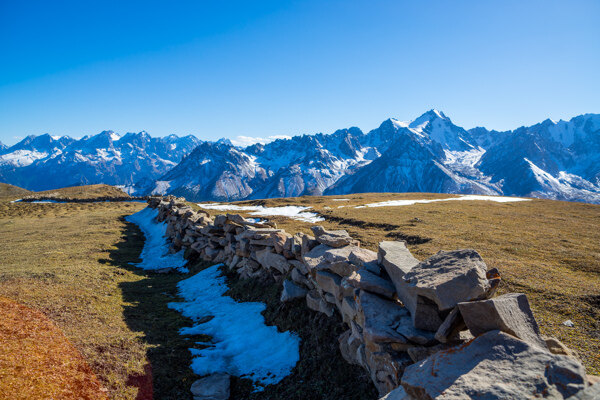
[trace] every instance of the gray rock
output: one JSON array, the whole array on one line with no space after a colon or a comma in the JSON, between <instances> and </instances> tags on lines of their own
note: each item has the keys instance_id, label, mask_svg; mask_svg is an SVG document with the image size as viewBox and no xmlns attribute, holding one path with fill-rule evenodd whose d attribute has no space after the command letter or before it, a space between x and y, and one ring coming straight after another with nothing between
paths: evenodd
<instances>
[{"instance_id":1,"label":"gray rock","mask_svg":"<svg viewBox=\"0 0 600 400\"><path fill-rule=\"evenodd\" d=\"M230 393L230 375L223 373L216 373L196 381L192 384L191 389L192 395L194 396L194 400L225 400L229 399Z\"/></svg>"},{"instance_id":2,"label":"gray rock","mask_svg":"<svg viewBox=\"0 0 600 400\"><path fill-rule=\"evenodd\" d=\"M341 277L335 274L325 271L316 271L315 278L317 284L319 288L325 292L329 293L335 297L333 298L340 298L340 293Z\"/></svg>"},{"instance_id":3,"label":"gray rock","mask_svg":"<svg viewBox=\"0 0 600 400\"><path fill-rule=\"evenodd\" d=\"M354 272L358 269L358 267L346 261L340 261L329 264L325 267L332 272L343 277L348 276Z\"/></svg>"},{"instance_id":4,"label":"gray rock","mask_svg":"<svg viewBox=\"0 0 600 400\"><path fill-rule=\"evenodd\" d=\"M490 331L476 338L470 343L436 353L424 360L406 368L402 377L402 385L408 394L420 399L460 399L467 398L476 400L499 399L519 399L539 397L561 398L571 396L585 387L585 370L582 365L572 358L552 354L506 333L499 331Z\"/></svg>"},{"instance_id":5,"label":"gray rock","mask_svg":"<svg viewBox=\"0 0 600 400\"><path fill-rule=\"evenodd\" d=\"M288 260L289 263L303 275L306 276L308 273L308 271L305 264L303 262L296 260L290 259L292 260Z\"/></svg>"},{"instance_id":6,"label":"gray rock","mask_svg":"<svg viewBox=\"0 0 600 400\"><path fill-rule=\"evenodd\" d=\"M517 337L533 345L538 346L543 349L547 349L545 341L541 338L540 331L529 305L526 295L518 293L510 293L501 296L486 300L459 303L458 307L467 327L474 336L493 330L500 330Z\"/></svg>"},{"instance_id":7,"label":"gray rock","mask_svg":"<svg viewBox=\"0 0 600 400\"><path fill-rule=\"evenodd\" d=\"M442 343L446 343L453 340L457 339L459 336L461 331L467 329L463 319L457 307L455 307L446 317L445 319L438 329L435 335L435 339Z\"/></svg>"},{"instance_id":8,"label":"gray rock","mask_svg":"<svg viewBox=\"0 0 600 400\"><path fill-rule=\"evenodd\" d=\"M401 386L398 387L379 399L380 400L416 400L415 398L407 394L403 387Z\"/></svg>"},{"instance_id":9,"label":"gray rock","mask_svg":"<svg viewBox=\"0 0 600 400\"><path fill-rule=\"evenodd\" d=\"M568 400L596 400L600 399L600 383L596 383L568 398Z\"/></svg>"},{"instance_id":10,"label":"gray rock","mask_svg":"<svg viewBox=\"0 0 600 400\"><path fill-rule=\"evenodd\" d=\"M308 280L305 276L301 274L297 268L293 268L291 272L290 277L295 283L306 286L306 287L310 287L309 281Z\"/></svg>"},{"instance_id":11,"label":"gray rock","mask_svg":"<svg viewBox=\"0 0 600 400\"><path fill-rule=\"evenodd\" d=\"M349 245L355 245L359 242L350 237L346 230L340 230L330 231L326 230L321 226L312 226L311 228L315 236L316 240L323 244L333 247L337 248Z\"/></svg>"},{"instance_id":12,"label":"gray rock","mask_svg":"<svg viewBox=\"0 0 600 400\"><path fill-rule=\"evenodd\" d=\"M376 275L364 269L354 272L350 276L346 278L347 282L351 285L357 288L381 295L390 299L392 299L396 291L394 286L391 282Z\"/></svg>"},{"instance_id":13,"label":"gray rock","mask_svg":"<svg viewBox=\"0 0 600 400\"><path fill-rule=\"evenodd\" d=\"M305 297L308 291L304 288L300 287L293 282L289 280L284 280L283 284L283 288L280 300L282 302L286 302Z\"/></svg>"},{"instance_id":14,"label":"gray rock","mask_svg":"<svg viewBox=\"0 0 600 400\"><path fill-rule=\"evenodd\" d=\"M440 311L449 310L456 306L459 302L477 300L485 297L491 286L486 276L487 266L475 250L465 249L452 251L441 251L417 265L404 276L404 280L409 284L416 294L427 298L436 303Z\"/></svg>"},{"instance_id":15,"label":"gray rock","mask_svg":"<svg viewBox=\"0 0 600 400\"><path fill-rule=\"evenodd\" d=\"M348 261L353 264L360 268L364 267L367 264L377 262L378 254L370 250L361 248L356 248L349 254Z\"/></svg>"},{"instance_id":16,"label":"gray rock","mask_svg":"<svg viewBox=\"0 0 600 400\"><path fill-rule=\"evenodd\" d=\"M310 272L325 263L325 253L332 248L322 244L320 244L305 253L303 252L302 260L307 268L308 272Z\"/></svg>"},{"instance_id":17,"label":"gray rock","mask_svg":"<svg viewBox=\"0 0 600 400\"><path fill-rule=\"evenodd\" d=\"M317 242L313 236L308 235L304 234L300 234L301 236L301 255L303 256L309 252L315 247L320 243L318 242Z\"/></svg>"},{"instance_id":18,"label":"gray rock","mask_svg":"<svg viewBox=\"0 0 600 400\"><path fill-rule=\"evenodd\" d=\"M359 339L353 336L351 330L348 330L341 334L338 340L340 351L343 357L348 363L353 364L359 365L359 361L357 355L358 349L362 343Z\"/></svg>"},{"instance_id":19,"label":"gray rock","mask_svg":"<svg viewBox=\"0 0 600 400\"><path fill-rule=\"evenodd\" d=\"M316 290L312 290L307 293L306 297L307 307L312 310L315 311L320 311L320 304L322 300L317 291Z\"/></svg>"},{"instance_id":20,"label":"gray rock","mask_svg":"<svg viewBox=\"0 0 600 400\"><path fill-rule=\"evenodd\" d=\"M357 312L357 308L356 303L353 298L354 297L346 296L341 300L341 306L340 310L345 323L348 323L356 318Z\"/></svg>"},{"instance_id":21,"label":"gray rock","mask_svg":"<svg viewBox=\"0 0 600 400\"><path fill-rule=\"evenodd\" d=\"M577 358L574 352L556 338L552 337L542 337L546 345L551 353L564 355L572 357Z\"/></svg>"},{"instance_id":22,"label":"gray rock","mask_svg":"<svg viewBox=\"0 0 600 400\"><path fill-rule=\"evenodd\" d=\"M395 287L399 298L405 306L412 310L416 309L416 295L411 292L409 286L404 280L404 276L412 270L419 262L410 252L407 248L404 242L394 241L379 242L378 261L385 269Z\"/></svg>"},{"instance_id":23,"label":"gray rock","mask_svg":"<svg viewBox=\"0 0 600 400\"><path fill-rule=\"evenodd\" d=\"M268 269L274 269L278 271L283 274L285 274L289 271L290 265L286 258L279 254L273 253L270 247L256 252L257 261L264 267Z\"/></svg>"},{"instance_id":24,"label":"gray rock","mask_svg":"<svg viewBox=\"0 0 600 400\"><path fill-rule=\"evenodd\" d=\"M384 299L378 296L365 291L361 291L358 299L357 312L357 320L363 331L363 335L365 342L378 343L390 343L409 344L414 343L423 345L432 343L434 339L433 333L428 332L414 328L407 309L394 301Z\"/></svg>"}]
</instances>

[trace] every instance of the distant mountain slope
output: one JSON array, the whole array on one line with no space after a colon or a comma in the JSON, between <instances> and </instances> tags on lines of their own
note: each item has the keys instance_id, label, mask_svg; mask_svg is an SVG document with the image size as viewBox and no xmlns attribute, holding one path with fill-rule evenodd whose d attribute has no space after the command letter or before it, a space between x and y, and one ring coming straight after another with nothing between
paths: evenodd
<instances>
[{"instance_id":1,"label":"distant mountain slope","mask_svg":"<svg viewBox=\"0 0 600 400\"><path fill-rule=\"evenodd\" d=\"M456 125L442 111L430 110L413 121L384 120L379 127L366 133L355 127L328 134L304 135L246 147L236 147L226 138L215 142L202 142L192 137L151 138L144 132L119 136L110 131L78 140L43 135L26 139L14 146L0 151L0 180L36 189L94 182L122 185L129 193L144 194L152 193L184 195L191 200L210 200L225 201L277 197L364 192L399 192L410 191L514 195L600 203L600 114L585 114L564 122L547 120L533 126L502 132L479 127L468 130Z\"/></svg>"},{"instance_id":2,"label":"distant mountain slope","mask_svg":"<svg viewBox=\"0 0 600 400\"><path fill-rule=\"evenodd\" d=\"M32 192L22 188L12 185L4 183L0 183L0 199L4 198L5 199L17 198L31 194Z\"/></svg>"},{"instance_id":3,"label":"distant mountain slope","mask_svg":"<svg viewBox=\"0 0 600 400\"><path fill-rule=\"evenodd\" d=\"M179 137L173 135L162 138L153 138L145 132L129 133L122 137L111 131L105 131L93 136L86 136L78 140L68 137L54 137L47 134L36 136L29 136L17 144L0 151L0 181L8 182L37 191L77 185L100 183L129 187L143 179L152 180L158 178L180 162L184 155L189 154L201 141L193 136Z\"/></svg>"}]
</instances>

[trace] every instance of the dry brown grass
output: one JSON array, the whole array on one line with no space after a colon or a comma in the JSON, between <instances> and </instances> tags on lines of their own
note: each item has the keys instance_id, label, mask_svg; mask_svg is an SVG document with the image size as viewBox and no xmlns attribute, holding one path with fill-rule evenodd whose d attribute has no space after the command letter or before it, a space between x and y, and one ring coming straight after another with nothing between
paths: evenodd
<instances>
[{"instance_id":1,"label":"dry brown grass","mask_svg":"<svg viewBox=\"0 0 600 400\"><path fill-rule=\"evenodd\" d=\"M78 351L55 325L44 314L21 305L11 300L0 297L0 368L0 398L13 400L48 399L79 399L100 400L107 399L106 389L102 388L96 376Z\"/></svg>"},{"instance_id":2,"label":"dry brown grass","mask_svg":"<svg viewBox=\"0 0 600 400\"><path fill-rule=\"evenodd\" d=\"M131 330L123 316L124 310L129 304L124 298L120 287L123 283L142 280L142 276L120 268L111 259L111 253L121 238L125 223L120 218L142 208L144 204L132 203L61 204L33 204L0 202L0 261L0 295L43 313L56 325L82 354L114 399L132 399L138 394L138 387L127 382L131 376L144 376L147 348L142 333ZM32 387L42 382L33 381Z\"/></svg>"},{"instance_id":3,"label":"dry brown grass","mask_svg":"<svg viewBox=\"0 0 600 400\"><path fill-rule=\"evenodd\" d=\"M27 190L16 186L4 183L0 183L0 199L14 200L24 196L32 194L33 192Z\"/></svg>"},{"instance_id":4,"label":"dry brown grass","mask_svg":"<svg viewBox=\"0 0 600 400\"><path fill-rule=\"evenodd\" d=\"M475 248L491 267L498 267L503 277L501 292L522 292L527 294L543 333L557 337L578 352L589 373L600 374L600 205L543 200L513 203L498 203L486 201L458 201L390 207L356 209L355 206L373 202L401 199L426 199L456 197L451 195L414 193L398 194L377 194L372 193L340 196L291 198L241 202L235 204L261 204L269 206L292 205L308 205L328 219L322 225L331 228L346 229L352 236L359 239L366 248L376 250L378 242L385 240L406 239L413 254L421 260L441 250L464 248ZM275 216L278 226L291 233L301 231L310 233L310 224ZM575 324L574 328L566 327L561 323L570 318ZM332 201L342 197L351 201Z\"/></svg>"},{"instance_id":5,"label":"dry brown grass","mask_svg":"<svg viewBox=\"0 0 600 400\"><path fill-rule=\"evenodd\" d=\"M83 199L93 199L101 197L129 197L129 195L120 189L110 185L102 184L95 184L93 185L75 186L52 190L36 192L31 195L35 196L64 198Z\"/></svg>"}]
</instances>

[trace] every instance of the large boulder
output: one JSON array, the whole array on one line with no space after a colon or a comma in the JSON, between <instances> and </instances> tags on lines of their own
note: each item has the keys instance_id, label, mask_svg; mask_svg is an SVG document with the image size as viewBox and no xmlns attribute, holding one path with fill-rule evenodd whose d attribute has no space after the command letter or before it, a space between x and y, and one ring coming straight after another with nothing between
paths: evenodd
<instances>
[{"instance_id":1,"label":"large boulder","mask_svg":"<svg viewBox=\"0 0 600 400\"><path fill-rule=\"evenodd\" d=\"M459 303L458 308L467 327L474 336L493 330L500 330L517 337L533 345L539 346L543 349L547 349L546 343L542 338L536 321L530 308L526 295L518 293L510 293L501 296L486 300Z\"/></svg>"},{"instance_id":2,"label":"large boulder","mask_svg":"<svg viewBox=\"0 0 600 400\"><path fill-rule=\"evenodd\" d=\"M487 267L478 253L470 249L451 251L441 251L433 256L409 269L411 262L406 262L404 271L408 271L403 275L398 272L399 268L389 268L393 273L395 270L395 278L390 274L397 290L398 296L410 311L415 327L436 332L443 323L442 317L459 303L487 298L492 292L492 287L487 277ZM404 260L410 258L405 253Z\"/></svg>"},{"instance_id":3,"label":"large boulder","mask_svg":"<svg viewBox=\"0 0 600 400\"><path fill-rule=\"evenodd\" d=\"M506 333L497 330L488 332L461 346L438 352L424 360L406 368L402 377L402 385L408 394L419 399L458 399L467 398L476 400L493 399L519 399L539 397L562 399L573 395L586 387L586 377L584 367L574 359L565 356L552 354Z\"/></svg>"},{"instance_id":4,"label":"large boulder","mask_svg":"<svg viewBox=\"0 0 600 400\"><path fill-rule=\"evenodd\" d=\"M440 311L450 310L460 302L476 300L483 298L487 295L490 285L486 276L487 266L481 257L475 250L469 249L450 251L441 251L417 265L403 277L417 295L425 297L436 303Z\"/></svg>"},{"instance_id":5,"label":"large boulder","mask_svg":"<svg viewBox=\"0 0 600 400\"><path fill-rule=\"evenodd\" d=\"M230 393L230 375L223 373L215 373L194 382L191 387L191 390L194 400L225 400L229 399Z\"/></svg>"}]
</instances>

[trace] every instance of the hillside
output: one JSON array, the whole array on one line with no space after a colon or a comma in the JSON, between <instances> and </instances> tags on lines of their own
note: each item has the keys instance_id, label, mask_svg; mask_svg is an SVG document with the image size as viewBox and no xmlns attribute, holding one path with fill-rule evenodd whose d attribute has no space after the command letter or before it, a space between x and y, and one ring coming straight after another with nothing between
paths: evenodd
<instances>
[{"instance_id":1,"label":"hillside","mask_svg":"<svg viewBox=\"0 0 600 400\"><path fill-rule=\"evenodd\" d=\"M143 398L151 390L156 398L187 398L191 383L197 378L190 370L189 338L178 335L180 328L189 325L189 321L166 306L177 299L177 283L190 276L185 274L158 274L135 268L129 264L138 260L144 238L136 226L122 218L144 208L142 203L29 204L0 201L0 257L3 261L0 277L0 296L43 313L55 324L82 355L111 397L117 399ZM491 267L497 267L503 276L500 292L522 292L528 295L543 334L555 336L576 351L590 374L600 374L600 340L598 336L600 315L600 231L600 206L538 199L509 203L476 200L448 201L454 195L413 193L397 194L372 193L346 196L312 196L239 202L232 204L203 204L202 208L214 215L228 212L225 208L235 208L233 212L256 218L268 218L289 232L310 232L311 223L282 216L255 216L253 212L273 213L270 207L303 206L325 220L318 223L328 228L345 229L366 248L374 249L381 240L406 240L412 253L421 260L442 249L475 248ZM337 368L338 348L335 329L328 335L316 336L305 327L314 324L329 330L322 317L279 306L279 294L274 287L247 280L230 279L231 295L240 301L267 301L266 320L282 329L301 332L303 342L308 343L300 361L299 373L263 393L253 394L251 398L309 398L316 393L328 393L320 398L357 397L374 389L365 386L359 371ZM363 207L372 203L403 200L438 200L429 203L384 207ZM90 188L66 188L64 194L89 196L90 190L105 196L107 187L94 186ZM249 388L245 380L236 380L232 383L234 398L246 398ZM207 266L200 263L188 266L193 274ZM291 215L299 210L287 208L277 213ZM568 319L574 321L574 328L561 324ZM349 383L346 374L355 374ZM323 355L314 349L327 350Z\"/></svg>"},{"instance_id":2,"label":"hillside","mask_svg":"<svg viewBox=\"0 0 600 400\"><path fill-rule=\"evenodd\" d=\"M0 199L14 199L28 195L32 193L31 191L12 185L0 182Z\"/></svg>"},{"instance_id":3,"label":"hillside","mask_svg":"<svg viewBox=\"0 0 600 400\"><path fill-rule=\"evenodd\" d=\"M326 219L320 223L327 228L346 229L352 237L359 239L365 248L376 250L378 242L385 240L406 240L411 251L417 258L424 259L442 250L452 250L460 248L472 248L478 251L490 267L498 267L503 279L500 292L522 292L528 295L544 334L557 337L579 353L591 373L600 374L600 257L600 206L587 204L537 199L513 203L499 203L488 201L451 201L401 206L354 208L367 204L386 201L414 199L449 199L457 196L419 193L387 194L370 193L351 195L273 199L232 203L240 207L251 206L277 207L294 205L307 206ZM277 216L267 217L289 232L301 231L310 234L310 223ZM238 208L233 211L204 209L211 214L233 212L256 218L252 212ZM575 324L575 328L566 327L562 323L570 318Z\"/></svg>"},{"instance_id":4,"label":"hillside","mask_svg":"<svg viewBox=\"0 0 600 400\"><path fill-rule=\"evenodd\" d=\"M38 197L52 197L61 198L84 199L92 199L104 197L129 197L129 195L119 188L110 185L102 184L96 184L94 185L88 185L68 187L52 190L37 192L29 196Z\"/></svg>"}]
</instances>

